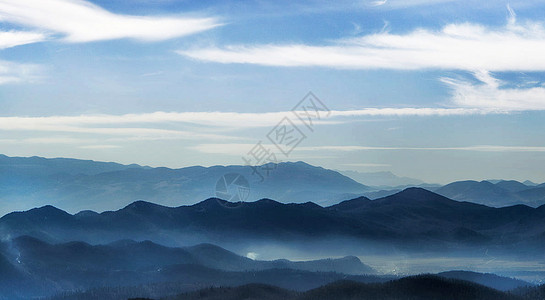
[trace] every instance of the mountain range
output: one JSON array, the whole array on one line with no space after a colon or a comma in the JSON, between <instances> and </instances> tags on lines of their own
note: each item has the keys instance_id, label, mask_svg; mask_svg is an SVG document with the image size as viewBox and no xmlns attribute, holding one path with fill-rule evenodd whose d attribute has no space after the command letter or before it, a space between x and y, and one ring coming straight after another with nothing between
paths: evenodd
<instances>
[{"instance_id":1,"label":"mountain range","mask_svg":"<svg viewBox=\"0 0 545 300\"><path fill-rule=\"evenodd\" d=\"M333 282L320 287L302 292L282 288L266 284L255 283L232 287L210 287L193 292L177 293L176 287L168 286L155 286L135 287L131 289L123 288L109 288L95 289L87 292L69 293L51 298L51 300L67 300L76 299L80 300L95 299L109 300L129 298L143 300L159 299L182 300L238 300L242 299L263 300L327 300L331 299L342 300L380 299L393 300L410 300L414 299L423 300L449 299L456 300L462 299L467 300L539 300L544 294L545 287L521 287L509 292L503 292L474 282L449 278L438 275L419 275L381 282L360 282L346 279Z\"/></svg>"},{"instance_id":2,"label":"mountain range","mask_svg":"<svg viewBox=\"0 0 545 300\"><path fill-rule=\"evenodd\" d=\"M142 167L138 165L127 165L61 158L56 159L8 157L1 155L0 160L0 200L3 204L1 208L0 214L26 209L47 204L51 204L72 212L90 209L98 211L111 210L138 200L143 200L170 206L196 203L204 199L216 196L216 184L225 174L240 174L248 181L250 186L248 199L241 199L250 201L265 198L272 198L282 202L292 202L301 203L309 201L320 203L336 202L344 194L359 195L370 188L334 171L312 166L302 162L290 162L253 167L249 166L236 166L188 167L179 169Z\"/></svg>"},{"instance_id":3,"label":"mountain range","mask_svg":"<svg viewBox=\"0 0 545 300\"><path fill-rule=\"evenodd\" d=\"M339 173L351 178L360 183L380 189L381 188L402 187L413 186L417 186L425 183L421 180L408 177L401 177L396 175L391 172L386 171L378 172L369 172L347 171L339 171Z\"/></svg>"},{"instance_id":4,"label":"mountain range","mask_svg":"<svg viewBox=\"0 0 545 300\"><path fill-rule=\"evenodd\" d=\"M215 245L205 244L181 248L166 247L147 241L137 242L126 239L103 245L92 245L77 241L59 244L50 244L28 236L21 236L10 240L0 243L0 289L0 296L9 294L13 297L31 297L57 293L68 290L84 290L101 287L129 286L171 281L191 283L195 286L202 286L222 284L240 284L252 282L271 282L290 289L311 288L348 276L354 280L365 281L387 280L363 275L376 273L373 269L363 263L356 257L293 262L288 260L260 261L240 256ZM283 283L288 277L292 277L292 281Z\"/></svg>"},{"instance_id":5,"label":"mountain range","mask_svg":"<svg viewBox=\"0 0 545 300\"><path fill-rule=\"evenodd\" d=\"M389 172L366 173L351 171L335 171L309 165L303 162L289 162L256 166L219 166L205 167L197 166L174 169L160 167L154 168L133 164L129 165L63 158L48 159L39 157L10 157L0 154L0 200L3 204L0 208L0 215L12 212L50 204L73 213L89 209L97 211L113 210L138 200L142 200L168 206L175 206L192 204L211 197L225 198L238 193L238 185L233 185L227 190L217 193L217 183L228 174L242 175L250 186L242 200L251 201L268 198L284 203L299 203L312 202L325 206L361 196L376 199L391 195L411 186L423 187L455 200L466 201L497 207L520 204L536 207L545 204L545 185L512 181L467 181L455 182L444 186L423 183L419 180L397 176Z\"/></svg>"},{"instance_id":6,"label":"mountain range","mask_svg":"<svg viewBox=\"0 0 545 300\"><path fill-rule=\"evenodd\" d=\"M477 204L452 200L421 188L409 188L396 194L375 200L361 197L325 207L313 203L285 204L268 199L251 202L234 203L212 198L190 206L168 207L142 201L135 202L119 210L100 213L85 211L73 215L49 205L23 212L10 213L0 219L0 234L4 237L14 237L26 235L54 243L78 240L93 244L108 243L122 239L149 240L168 245L208 242L229 247L251 243L269 242L292 244L326 241L333 237L338 240L346 239L353 242L355 247L373 243L399 247L420 249L425 245L427 251L458 248L462 249L486 246L490 249L509 250L520 248L528 251L545 248L545 206L534 208L522 205L498 208Z\"/></svg>"},{"instance_id":7,"label":"mountain range","mask_svg":"<svg viewBox=\"0 0 545 300\"><path fill-rule=\"evenodd\" d=\"M23 299L49 295L57 295L52 299L115 299L142 296L164 296L197 290L204 287L217 286L234 286L251 283L275 285L275 289L286 289L286 295L311 294L316 293L315 289L339 280L350 280L361 287L372 288L361 283L374 284L383 283L399 278L394 276L376 275L376 271L364 264L357 257L349 257L296 262L287 260L261 261L243 257L215 245L205 244L180 248L162 246L149 241L137 242L130 240L122 240L107 244L93 245L82 242L73 242L57 244L50 244L27 235L0 242L0 299ZM480 289L488 291L492 288L503 291L508 291L532 285L524 281L488 274L460 271L438 273L436 280L464 280L462 285L466 285L470 282L481 285ZM396 292L397 288L390 291Z\"/></svg>"},{"instance_id":8,"label":"mountain range","mask_svg":"<svg viewBox=\"0 0 545 300\"><path fill-rule=\"evenodd\" d=\"M494 183L487 181L459 181L448 184L434 190L437 193L455 200L466 201L483 204L491 206L498 207L520 204L536 207L545 204L545 184L535 185L529 185L513 180L508 181L502 180Z\"/></svg>"}]
</instances>

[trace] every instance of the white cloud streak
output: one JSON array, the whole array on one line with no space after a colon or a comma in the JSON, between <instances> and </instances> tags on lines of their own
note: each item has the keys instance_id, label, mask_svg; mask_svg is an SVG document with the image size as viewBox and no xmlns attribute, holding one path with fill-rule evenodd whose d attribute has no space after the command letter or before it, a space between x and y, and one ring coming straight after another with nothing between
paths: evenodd
<instances>
[{"instance_id":1,"label":"white cloud streak","mask_svg":"<svg viewBox=\"0 0 545 300\"><path fill-rule=\"evenodd\" d=\"M473 146L451 147L397 147L363 146L327 146L305 147L299 147L298 150L303 151L346 151L350 152L355 151L382 151L387 150L396 151L400 150L405 151L409 150L416 151L465 151L488 152L545 152L545 147L537 146L513 146L491 145L477 145Z\"/></svg>"},{"instance_id":2,"label":"white cloud streak","mask_svg":"<svg viewBox=\"0 0 545 300\"><path fill-rule=\"evenodd\" d=\"M17 46L45 41L47 38L45 34L37 32L19 31L5 31L0 33L0 50Z\"/></svg>"},{"instance_id":3,"label":"white cloud streak","mask_svg":"<svg viewBox=\"0 0 545 300\"><path fill-rule=\"evenodd\" d=\"M293 122L301 124L290 110L283 112L246 113L226 112L160 112L136 114L114 115L89 115L67 116L29 117L0 117L0 130L24 130L81 132L85 133L124 134L134 132L147 132L151 134L172 133L166 129L137 128L128 128L124 127L114 128L106 127L109 126L135 124L143 125L175 123L190 125L199 125L203 128L248 128L274 126L286 116L291 117ZM330 118L314 121L314 124L332 124L345 123L349 118L383 116L437 116L484 114L490 112L485 110L470 108L368 108L360 110L331 111Z\"/></svg>"},{"instance_id":4,"label":"white cloud streak","mask_svg":"<svg viewBox=\"0 0 545 300\"><path fill-rule=\"evenodd\" d=\"M231 45L223 47L214 47L180 50L178 54L198 60L221 63L253 64L267 66L292 67L322 67L346 69L399 69L404 70L427 69L484 70L497 71L516 71L520 70L537 71L545 70L545 28L542 23L530 22L519 24L515 21L515 15L513 11L506 26L498 28L468 23L447 25L439 30L418 29L405 34L392 34L388 32L366 35L361 37L339 40L330 45L287 44L283 45L270 44L262 45Z\"/></svg>"},{"instance_id":5,"label":"white cloud streak","mask_svg":"<svg viewBox=\"0 0 545 300\"><path fill-rule=\"evenodd\" d=\"M468 81L452 79L453 78L442 78L441 80L449 86L453 91L451 101L454 105L461 107L492 111L516 111L539 110L545 110L545 88L541 86L526 88L501 88L506 84L496 78L486 71L479 71L474 73L476 78L483 84L475 84Z\"/></svg>"},{"instance_id":6,"label":"white cloud streak","mask_svg":"<svg viewBox=\"0 0 545 300\"><path fill-rule=\"evenodd\" d=\"M474 146L450 147L416 147L362 146L303 146L295 148L294 153L307 152L343 152L366 151L462 151L485 152L545 152L545 147L533 146L513 146L491 145L476 145ZM256 144L236 143L228 143L224 144L200 144L189 148L203 153L212 154L239 155L243 155L253 148ZM263 144L263 146L273 150L275 146L271 144Z\"/></svg>"},{"instance_id":7,"label":"white cloud streak","mask_svg":"<svg viewBox=\"0 0 545 300\"><path fill-rule=\"evenodd\" d=\"M49 32L64 35L64 40L68 42L85 42L129 38L144 41L159 41L184 36L211 29L221 25L215 18L211 18L152 16L135 16L115 14L89 2L80 0L0 0L0 21L42 29Z\"/></svg>"},{"instance_id":8,"label":"white cloud streak","mask_svg":"<svg viewBox=\"0 0 545 300\"><path fill-rule=\"evenodd\" d=\"M343 166L360 167L389 167L392 165L388 164L387 164L369 163L345 163L347 164L342 164Z\"/></svg>"}]
</instances>

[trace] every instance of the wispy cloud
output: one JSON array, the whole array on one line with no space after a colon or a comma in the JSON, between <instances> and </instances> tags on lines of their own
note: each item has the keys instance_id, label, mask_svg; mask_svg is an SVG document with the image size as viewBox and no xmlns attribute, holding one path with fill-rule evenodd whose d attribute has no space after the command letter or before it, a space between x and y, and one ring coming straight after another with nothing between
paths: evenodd
<instances>
[{"instance_id":1,"label":"wispy cloud","mask_svg":"<svg viewBox=\"0 0 545 300\"><path fill-rule=\"evenodd\" d=\"M38 65L30 64L23 64L0 60L0 85L5 84L12 83L31 82L35 81L39 79L41 75L42 67Z\"/></svg>"},{"instance_id":2,"label":"wispy cloud","mask_svg":"<svg viewBox=\"0 0 545 300\"><path fill-rule=\"evenodd\" d=\"M82 145L84 146L79 146L79 148L84 149L91 149L95 150L108 149L114 149L121 148L121 146L117 145Z\"/></svg>"},{"instance_id":3,"label":"wispy cloud","mask_svg":"<svg viewBox=\"0 0 545 300\"><path fill-rule=\"evenodd\" d=\"M296 148L300 151L360 151L381 150L379 151L389 150L396 151L401 150L405 151L409 150L416 151L466 151L489 152L545 152L545 147L537 146L513 146L491 145L477 145L473 146L449 147L397 147L363 146L326 146L304 147Z\"/></svg>"},{"instance_id":4,"label":"wispy cloud","mask_svg":"<svg viewBox=\"0 0 545 300\"><path fill-rule=\"evenodd\" d=\"M371 1L370 4L372 6L381 6L387 3L388 0L377 0L375 1Z\"/></svg>"},{"instance_id":5,"label":"wispy cloud","mask_svg":"<svg viewBox=\"0 0 545 300\"><path fill-rule=\"evenodd\" d=\"M4 49L21 45L34 43L44 41L47 39L46 35L42 33L37 32L19 31L0 31L0 49Z\"/></svg>"},{"instance_id":6,"label":"wispy cloud","mask_svg":"<svg viewBox=\"0 0 545 300\"><path fill-rule=\"evenodd\" d=\"M134 124L145 126L176 123L182 125L197 125L205 129L219 128L223 131L227 128L249 128L275 126L286 116L291 116L294 123L301 124L290 111L282 112L245 113L229 112L162 112L116 115L104 115L55 116L39 117L0 117L0 130L22 130L55 131L114 134L125 134L134 132L147 133L151 135L170 134L168 129L139 128L128 128L127 125ZM456 115L483 114L489 111L473 108L365 108L358 110L333 110L327 119L317 120L312 123L317 124L336 124L343 123L351 118L381 116L431 116L438 115L443 116Z\"/></svg>"},{"instance_id":7,"label":"wispy cloud","mask_svg":"<svg viewBox=\"0 0 545 300\"><path fill-rule=\"evenodd\" d=\"M342 164L343 166L360 167L389 167L392 165L388 164L387 164L369 163L345 163L347 164Z\"/></svg>"},{"instance_id":8,"label":"wispy cloud","mask_svg":"<svg viewBox=\"0 0 545 300\"><path fill-rule=\"evenodd\" d=\"M533 146L514 146L492 145L481 145L454 147L406 147L374 146L355 146L346 145L342 146L305 146L297 147L294 151L295 153L308 152L318 152L322 153L333 152L375 151L463 151L486 152L545 152L545 147ZM201 144L189 147L194 150L204 153L211 154L243 155L249 151L256 144L236 143L231 143L219 144ZM274 149L274 145L270 144L264 144L265 147ZM373 166L378 167L384 165L372 164L365 164L365 166ZM350 164L354 166L357 164Z\"/></svg>"},{"instance_id":9,"label":"wispy cloud","mask_svg":"<svg viewBox=\"0 0 545 300\"><path fill-rule=\"evenodd\" d=\"M518 23L512 11L506 26L497 27L468 23L446 25L441 30L420 29L404 34L394 34L386 32L339 40L332 44L326 45L286 44L236 45L179 50L178 54L198 60L221 63L253 64L267 66L292 67L323 67L349 69L401 69L405 70L428 69L484 70L497 71L529 70L540 71L545 70L545 28L542 23L532 22Z\"/></svg>"},{"instance_id":10,"label":"wispy cloud","mask_svg":"<svg viewBox=\"0 0 545 300\"><path fill-rule=\"evenodd\" d=\"M145 16L135 16L115 14L89 2L80 0L0 0L0 21L46 30L52 34L60 34L64 36L64 40L70 42L86 42L127 38L145 41L153 41L164 40L183 36L211 29L221 25L216 18L206 17Z\"/></svg>"},{"instance_id":11,"label":"wispy cloud","mask_svg":"<svg viewBox=\"0 0 545 300\"><path fill-rule=\"evenodd\" d=\"M540 86L527 88L501 88L506 84L496 78L486 71L479 71L474 73L475 77L483 83L477 84L468 81L449 78L442 78L443 82L453 89L452 103L460 107L473 108L485 110L510 111L545 110L545 88Z\"/></svg>"}]
</instances>

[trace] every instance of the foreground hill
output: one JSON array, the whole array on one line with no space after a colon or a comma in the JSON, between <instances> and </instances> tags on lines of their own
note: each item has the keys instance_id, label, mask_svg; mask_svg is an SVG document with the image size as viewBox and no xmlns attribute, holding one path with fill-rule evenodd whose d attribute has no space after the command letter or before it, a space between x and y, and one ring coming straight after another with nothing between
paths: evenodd
<instances>
[{"instance_id":1,"label":"foreground hill","mask_svg":"<svg viewBox=\"0 0 545 300\"><path fill-rule=\"evenodd\" d=\"M376 272L355 257L294 262L287 260L265 261L253 260L236 254L214 245L204 244L190 247L176 248L165 247L148 241L140 242L125 240L105 245L92 245L82 242L72 242L60 244L49 244L29 236L23 236L0 243L0 300L3 296L10 295L9 299L42 296L63 291L84 290L103 287L130 286L175 281L186 285L186 290L192 290L201 286L214 285L236 285L253 282L271 283L288 289L309 289L347 276L357 281L368 281L387 280L376 277L349 275L354 274L364 275Z\"/></svg>"},{"instance_id":2,"label":"foreground hill","mask_svg":"<svg viewBox=\"0 0 545 300\"><path fill-rule=\"evenodd\" d=\"M364 299L389 300L435 300L439 299L452 300L538 300L539 294L526 294L518 296L513 294L503 292L477 284L466 281L449 279L431 275L421 275L380 283L364 283L344 280L328 284L321 287L304 292L296 292L269 285L257 284L251 284L235 287L224 287L206 288L195 292L185 293L174 296L162 296L154 297L155 299L184 300L235 300L244 299L277 300L360 300ZM120 289L104 289L86 293L80 293L56 297L51 299L60 300L79 299L83 300L94 299L98 296L102 299L115 299L126 298L128 292ZM141 291L131 294L149 297L153 294L159 294L148 291Z\"/></svg>"},{"instance_id":3,"label":"foreground hill","mask_svg":"<svg viewBox=\"0 0 545 300\"><path fill-rule=\"evenodd\" d=\"M271 269L290 269L317 272L333 272L359 275L376 273L373 269L363 263L356 257L347 257L336 259L328 259L294 262L287 260L262 261L240 256L223 248L210 244L200 244L195 246L179 248L161 246L149 241L137 242L130 240L123 240L104 245L92 245L82 242L72 242L60 244L50 244L28 236L22 236L12 240L0 248L2 254L6 257L11 257L11 261L16 261L18 266L24 265L30 267L36 266L43 268L66 266L77 266L83 269L101 269L134 270L154 268L175 264L192 264L225 271L251 271ZM4 268L0 270L12 272L12 268Z\"/></svg>"},{"instance_id":4,"label":"foreground hill","mask_svg":"<svg viewBox=\"0 0 545 300\"><path fill-rule=\"evenodd\" d=\"M116 209L138 200L144 200L171 206L190 204L215 196L216 183L224 174L234 173L243 175L249 182L250 188L249 201L264 198L271 198L283 202L305 202L310 201L328 203L336 200L346 194L355 194L360 195L370 188L334 171L309 165L303 162L271 164L255 167L261 177L249 166L220 166L204 167L196 166L177 169L144 167L137 165L127 165L70 159L48 159L36 157L22 158L0 156L0 201L4 204L0 208L0 215L16 210L22 210L47 204L51 204L73 212L88 209L99 211Z\"/></svg>"},{"instance_id":5,"label":"foreground hill","mask_svg":"<svg viewBox=\"0 0 545 300\"><path fill-rule=\"evenodd\" d=\"M254 202L234 203L212 198L191 206L167 207L141 201L135 202L120 210L102 213L84 212L72 215L51 206L47 206L23 212L15 212L0 218L0 234L13 237L27 235L51 242L64 242L79 240L94 244L107 243L121 239L150 240L164 244L195 243L209 242L221 245L238 245L253 241L271 241L281 243L293 243L345 238L355 241L372 241L386 245L421 248L425 244L427 251L439 250L445 247L481 247L485 245L491 249L518 250L533 250L545 248L545 206L534 208L520 205L501 208L496 208L465 202L458 202L420 188L410 188L393 195L375 200L362 197L347 201L328 207L322 207L313 203L295 204L285 204L266 199Z\"/></svg>"},{"instance_id":6,"label":"foreground hill","mask_svg":"<svg viewBox=\"0 0 545 300\"><path fill-rule=\"evenodd\" d=\"M459 271L451 271L438 273L437 276L446 278L463 280L472 282L476 283L502 291L510 291L515 289L524 287L531 286L528 282L512 278L502 277L494 274L486 273L479 273L475 272L463 271L457 270Z\"/></svg>"}]
</instances>

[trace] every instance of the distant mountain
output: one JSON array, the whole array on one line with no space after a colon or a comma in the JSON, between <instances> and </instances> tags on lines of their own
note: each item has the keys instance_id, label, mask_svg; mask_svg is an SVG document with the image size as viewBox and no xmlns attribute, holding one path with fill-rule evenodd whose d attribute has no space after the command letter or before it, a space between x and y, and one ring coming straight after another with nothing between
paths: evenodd
<instances>
[{"instance_id":1,"label":"distant mountain","mask_svg":"<svg viewBox=\"0 0 545 300\"><path fill-rule=\"evenodd\" d=\"M90 160L85 160L66 158L46 158L34 156L35 157L10 157L0 154L0 170L2 175L8 172L12 174L21 175L23 174L28 176L47 175L64 174L77 175L81 174L86 175L94 175L106 172L110 172L124 170L133 168L146 169L150 167L145 167L135 164L125 165L112 162L101 162Z\"/></svg>"},{"instance_id":2,"label":"distant mountain","mask_svg":"<svg viewBox=\"0 0 545 300\"><path fill-rule=\"evenodd\" d=\"M522 205L500 208L494 208L467 202L459 202L420 188L410 188L396 194L376 200L361 197L328 207L322 207L313 203L293 204L284 204L267 199L254 202L234 203L212 198L194 205L172 208L141 201L135 202L120 210L98 214L88 212L72 215L50 206L8 214L0 219L0 235L13 237L27 235L53 242L80 240L94 244L110 242L121 239L148 240L165 244L209 242L220 245L243 245L250 241L270 241L274 243L287 243L293 245L299 242L322 241L329 239L346 239L364 244L369 240L381 244L420 248L425 244L428 252L445 247L480 247L487 245L492 249L511 249L518 247L527 250L545 248L545 206L534 208Z\"/></svg>"},{"instance_id":3,"label":"distant mountain","mask_svg":"<svg viewBox=\"0 0 545 300\"><path fill-rule=\"evenodd\" d=\"M423 184L424 182L418 179L411 178L407 177L400 177L396 175L391 172L369 172L347 171L340 171L338 172L353 179L358 182L368 186L379 187L388 187L409 186L413 186Z\"/></svg>"},{"instance_id":4,"label":"distant mountain","mask_svg":"<svg viewBox=\"0 0 545 300\"><path fill-rule=\"evenodd\" d=\"M518 202L520 199L514 199L512 194L508 191L488 181L458 181L446 185L436 190L436 193L440 194L455 200L474 202L497 207L511 205Z\"/></svg>"},{"instance_id":5,"label":"distant mountain","mask_svg":"<svg viewBox=\"0 0 545 300\"><path fill-rule=\"evenodd\" d=\"M337 203L346 194L361 194L370 188L334 171L312 166L302 162L290 162L253 167L247 166L237 166L189 167L178 169L141 167L137 165L127 165L70 159L47 159L38 157L24 158L0 156L0 200L4 204L0 208L0 215L10 212L50 204L74 212L89 209L97 211L112 210L138 200L144 200L170 206L176 206L195 203L204 199L216 196L216 184L221 177L230 173L239 174L246 178L250 186L248 201L266 198L273 198L281 202L296 202Z\"/></svg>"},{"instance_id":6,"label":"distant mountain","mask_svg":"<svg viewBox=\"0 0 545 300\"><path fill-rule=\"evenodd\" d=\"M222 284L236 285L252 282L269 282L293 289L304 288L312 288L347 276L344 271L363 273L373 270L354 257L324 260L293 262L287 260L277 261L258 261L239 256L217 246L206 244L183 248L169 248L148 241L136 242L127 240L119 241L106 245L92 245L82 242L72 242L60 244L49 244L29 236L23 236L0 244L0 274L7 275L0 277L0 291L10 290L11 294L23 297L39 296L66 291L87 289L101 287L130 286L180 280L199 286ZM376 277L350 276L353 280L366 281L388 280ZM288 277L296 277L290 282L282 283ZM41 282L47 283L46 288L42 287ZM19 280L26 280L24 286Z\"/></svg>"},{"instance_id":7,"label":"distant mountain","mask_svg":"<svg viewBox=\"0 0 545 300\"><path fill-rule=\"evenodd\" d=\"M520 204L536 207L545 204L545 187L537 186L528 186L517 181L505 181L501 180L494 183L487 181L459 181L448 184L435 190L435 192L442 195L458 201L466 201L483 204L495 207L499 207Z\"/></svg>"},{"instance_id":8,"label":"distant mountain","mask_svg":"<svg viewBox=\"0 0 545 300\"><path fill-rule=\"evenodd\" d=\"M511 180L507 181L503 180L496 183L495 182L495 186L501 188L510 192L514 192L514 193L529 189L529 186L514 180Z\"/></svg>"},{"instance_id":9,"label":"distant mountain","mask_svg":"<svg viewBox=\"0 0 545 300\"><path fill-rule=\"evenodd\" d=\"M525 180L523 183L524 185L529 186L537 186L538 184L529 180Z\"/></svg>"}]
</instances>

